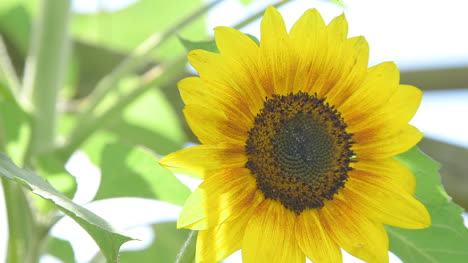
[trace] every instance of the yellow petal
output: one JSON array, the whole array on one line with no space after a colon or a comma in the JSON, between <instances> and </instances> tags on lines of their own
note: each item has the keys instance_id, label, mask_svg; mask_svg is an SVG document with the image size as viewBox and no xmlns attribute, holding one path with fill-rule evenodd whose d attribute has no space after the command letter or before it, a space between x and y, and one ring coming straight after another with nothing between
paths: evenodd
<instances>
[{"instance_id":1,"label":"yellow petal","mask_svg":"<svg viewBox=\"0 0 468 263\"><path fill-rule=\"evenodd\" d=\"M259 205L250 220L245 231L244 237L242 241L242 252L243 262L248 263L305 263L305 256L297 244L294 232L295 228L296 215L291 211L286 209L277 201L267 199Z\"/></svg>"},{"instance_id":2,"label":"yellow petal","mask_svg":"<svg viewBox=\"0 0 468 263\"><path fill-rule=\"evenodd\" d=\"M411 170L397 160L390 158L386 159L374 160L369 160L361 159L356 163L352 163L352 167L357 170L364 171L372 174L372 176L379 177L380 180L399 185L403 189L409 194L414 195L416 188L416 180Z\"/></svg>"},{"instance_id":3,"label":"yellow petal","mask_svg":"<svg viewBox=\"0 0 468 263\"><path fill-rule=\"evenodd\" d=\"M225 112L211 109L206 106L191 104L185 106L184 113L187 122L193 132L203 144L216 144L226 142L242 145L246 140L248 135L245 121L234 121L225 115Z\"/></svg>"},{"instance_id":4,"label":"yellow petal","mask_svg":"<svg viewBox=\"0 0 468 263\"><path fill-rule=\"evenodd\" d=\"M252 71L250 67L247 68L232 58L213 53L203 50L193 50L188 55L188 59L190 63L198 72L202 80L210 86L215 86L219 89L228 93L234 93L239 98L243 99L235 102L242 103L244 108L249 108L254 117L263 104L264 92L251 83L257 83L257 73Z\"/></svg>"},{"instance_id":5,"label":"yellow petal","mask_svg":"<svg viewBox=\"0 0 468 263\"><path fill-rule=\"evenodd\" d=\"M247 64L257 63L258 59L259 51L257 44L249 37L245 34L233 28L227 27L215 27L215 36L216 44L221 54L225 56L233 58L240 63L245 63L245 66L252 66Z\"/></svg>"},{"instance_id":6,"label":"yellow petal","mask_svg":"<svg viewBox=\"0 0 468 263\"><path fill-rule=\"evenodd\" d=\"M319 12L315 9L310 9L305 11L303 15L299 19L293 26L291 29L290 36L295 48L302 50L308 50L308 43L315 44L314 46L317 47L321 46L319 43L326 44L326 27L322 17ZM307 41L306 43L302 42ZM322 38L325 37L325 39Z\"/></svg>"},{"instance_id":7,"label":"yellow petal","mask_svg":"<svg viewBox=\"0 0 468 263\"><path fill-rule=\"evenodd\" d=\"M362 83L365 79L368 65L369 51L368 43L364 37L358 36L342 41L337 41L332 44L337 46L334 48L329 48L330 57L331 57L328 64L330 68L330 73L325 75L327 78L321 88L319 94L326 96L331 105L339 106L356 92L362 85ZM339 64L336 63L337 59L341 61Z\"/></svg>"},{"instance_id":8,"label":"yellow petal","mask_svg":"<svg viewBox=\"0 0 468 263\"><path fill-rule=\"evenodd\" d=\"M291 47L295 52L295 56L298 56L297 70L293 90L295 92L308 90L313 86L320 74L318 72L327 61L327 34L325 24L321 16L316 9L308 9L293 26L290 33Z\"/></svg>"},{"instance_id":9,"label":"yellow petal","mask_svg":"<svg viewBox=\"0 0 468 263\"><path fill-rule=\"evenodd\" d=\"M369 172L355 170L350 172L350 176L344 188L341 192L344 197L352 206L358 212L364 214L377 221L386 224L409 229L418 229L425 228L430 226L430 216L425 206L416 199L399 185L385 177L379 176Z\"/></svg>"},{"instance_id":10,"label":"yellow petal","mask_svg":"<svg viewBox=\"0 0 468 263\"><path fill-rule=\"evenodd\" d=\"M340 40L344 40L347 38L348 30L348 24L344 12L343 14L339 16L334 18L329 24L327 27L330 36L334 39Z\"/></svg>"},{"instance_id":11,"label":"yellow petal","mask_svg":"<svg viewBox=\"0 0 468 263\"><path fill-rule=\"evenodd\" d=\"M222 57L224 57L229 60L232 60L234 64L239 64L241 68L246 70L243 73L245 78L249 81L248 86L241 87L246 94L251 97L256 96L263 98L267 95L264 88L262 78L264 78L267 73L263 71L259 65L259 54L260 56L259 48L255 42L251 38L235 29L227 27L217 27L215 30L215 40ZM231 71L235 70L233 67Z\"/></svg>"},{"instance_id":12,"label":"yellow petal","mask_svg":"<svg viewBox=\"0 0 468 263\"><path fill-rule=\"evenodd\" d=\"M200 145L177 151L162 158L159 163L164 167L175 173L178 173L190 175L196 178L206 178L206 176L214 173L222 169L238 167L240 168L244 166L247 160L247 158L243 146L225 143L214 145Z\"/></svg>"},{"instance_id":13,"label":"yellow petal","mask_svg":"<svg viewBox=\"0 0 468 263\"><path fill-rule=\"evenodd\" d=\"M383 159L391 157L407 151L417 144L423 137L423 133L413 126L408 124L406 128L398 133L393 134L392 136L387 138L374 141L368 141L366 142L358 141L358 139L352 138L358 142L351 148L359 158L368 159Z\"/></svg>"},{"instance_id":14,"label":"yellow petal","mask_svg":"<svg viewBox=\"0 0 468 263\"><path fill-rule=\"evenodd\" d=\"M214 227L228 220L234 219L246 211L252 206L256 206L262 199L256 195L256 184L255 180L248 169L242 168L225 169L206 179L189 197L184 205L178 220L178 228L187 228L197 230L203 230Z\"/></svg>"},{"instance_id":15,"label":"yellow petal","mask_svg":"<svg viewBox=\"0 0 468 263\"><path fill-rule=\"evenodd\" d=\"M338 105L338 110L342 112L343 116L347 122L352 123L362 118L367 114L373 112L387 103L392 95L394 94L398 87L399 81L399 71L396 65L392 62L386 62L369 68L366 78L359 88L350 95L342 105Z\"/></svg>"},{"instance_id":16,"label":"yellow petal","mask_svg":"<svg viewBox=\"0 0 468 263\"><path fill-rule=\"evenodd\" d=\"M349 88L352 88L356 85L349 85L344 90L341 84L338 90L335 88L337 83L342 82L347 82L345 79L358 77L354 74L349 73L361 70L359 67L354 67L354 65L357 60L355 59L356 53L352 48L349 41L347 41L347 22L344 14L333 19L327 27L327 39L326 50L320 50L322 57L326 57L326 62L318 70L318 78L317 78L312 92L317 92L319 97L326 97L333 102L333 105L337 105L335 101L341 98L334 95L342 93L334 91L349 91ZM332 95L328 94L331 90ZM337 61L341 61L338 64Z\"/></svg>"},{"instance_id":17,"label":"yellow petal","mask_svg":"<svg viewBox=\"0 0 468 263\"><path fill-rule=\"evenodd\" d=\"M241 215L234 220L224 223L217 227L211 228L206 230L202 230L198 232L196 252L196 263L214 263L222 260L237 250L241 249L241 241L243 238L246 226L251 217L253 212L256 209L251 209Z\"/></svg>"},{"instance_id":18,"label":"yellow petal","mask_svg":"<svg viewBox=\"0 0 468 263\"><path fill-rule=\"evenodd\" d=\"M265 12L264 17L261 22L261 31L260 54L261 54L263 71L266 72L265 77L268 77L263 86L267 90L267 94L271 95L272 93L284 95L289 93L293 90L295 71L296 73L297 62L297 58L294 54L291 49L289 36L286 30L284 21L280 13L275 8L270 6Z\"/></svg>"},{"instance_id":19,"label":"yellow petal","mask_svg":"<svg viewBox=\"0 0 468 263\"><path fill-rule=\"evenodd\" d=\"M356 141L365 141L388 137L404 128L414 115L420 104L422 97L422 91L412 86L404 85L399 85L399 86L388 101L379 108L372 111L366 111L352 120L345 118L349 132L354 133L354 137Z\"/></svg>"},{"instance_id":20,"label":"yellow petal","mask_svg":"<svg viewBox=\"0 0 468 263\"><path fill-rule=\"evenodd\" d=\"M350 254L367 262L372 262L383 263L388 262L388 236L382 224L376 223L368 218L365 214L360 213L351 208L341 200L335 199L326 203L324 207L319 210L320 219L326 230L339 246L343 248Z\"/></svg>"},{"instance_id":21,"label":"yellow petal","mask_svg":"<svg viewBox=\"0 0 468 263\"><path fill-rule=\"evenodd\" d=\"M264 45L268 46L268 48L274 48L278 42L283 42L288 40L289 38L284 21L280 13L273 7L269 6L266 10L263 18L261 22L261 46Z\"/></svg>"},{"instance_id":22,"label":"yellow petal","mask_svg":"<svg viewBox=\"0 0 468 263\"><path fill-rule=\"evenodd\" d=\"M224 112L224 115L234 119L242 119L242 122L248 123L253 122L254 117L251 113L249 107L242 102L244 100L241 95L231 90L225 90L216 85L210 85L206 83L199 77L190 77L180 80L178 84L181 96L185 104L188 105L193 104L203 106L209 105L210 108L215 111L220 111Z\"/></svg>"},{"instance_id":23,"label":"yellow petal","mask_svg":"<svg viewBox=\"0 0 468 263\"><path fill-rule=\"evenodd\" d=\"M308 258L317 263L331 263L342 262L342 254L340 248L335 241L333 241L320 221L318 217L316 209L308 209L301 213L296 224L296 236L299 246Z\"/></svg>"}]
</instances>

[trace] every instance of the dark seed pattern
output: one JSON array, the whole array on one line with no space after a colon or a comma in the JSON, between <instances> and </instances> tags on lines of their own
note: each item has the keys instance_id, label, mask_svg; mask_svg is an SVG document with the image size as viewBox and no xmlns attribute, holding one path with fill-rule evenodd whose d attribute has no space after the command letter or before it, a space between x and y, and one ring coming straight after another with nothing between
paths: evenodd
<instances>
[{"instance_id":1,"label":"dark seed pattern","mask_svg":"<svg viewBox=\"0 0 468 263\"><path fill-rule=\"evenodd\" d=\"M273 95L265 100L263 109L256 116L253 128L248 132L249 136L245 147L248 158L246 165L256 179L257 186L268 199L278 200L283 206L299 215L304 209L318 209L323 207L325 200L332 200L335 194L344 186L348 176L348 171L353 169L348 165L355 160L355 155L351 149L353 143L352 134L346 132L347 126L340 114L334 107L325 102L326 98L319 99L316 94L311 95L303 92L286 95Z\"/></svg>"}]
</instances>

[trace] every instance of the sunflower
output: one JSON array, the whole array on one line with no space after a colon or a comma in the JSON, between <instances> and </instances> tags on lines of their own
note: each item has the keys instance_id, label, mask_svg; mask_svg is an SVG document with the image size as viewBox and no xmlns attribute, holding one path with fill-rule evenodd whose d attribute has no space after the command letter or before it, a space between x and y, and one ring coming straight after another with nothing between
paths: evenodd
<instances>
[{"instance_id":1,"label":"sunflower","mask_svg":"<svg viewBox=\"0 0 468 263\"><path fill-rule=\"evenodd\" d=\"M410 149L423 137L422 133L408 123L418 108L422 95L420 90L412 86L399 84L399 71L394 63L387 62L368 68L368 44L363 37L347 38L347 21L343 14L326 25L317 10L307 10L288 32L281 16L275 8L269 6L261 22L261 42L259 46L247 36L233 28L221 27L215 28L215 38L220 54L196 49L188 54L189 60L200 76L184 78L179 84L181 95L185 103L184 114L189 125L202 144L170 154L160 161L161 165L175 172L190 174L204 180L187 200L178 220L178 227L199 230L197 239L196 262L218 262L241 248L243 261L248 263L305 262L306 257L317 263L342 261L341 248L366 262L388 262L388 238L384 224L411 229L424 228L430 226L430 217L424 205L414 198L415 179L411 171L392 157Z\"/></svg>"}]
</instances>

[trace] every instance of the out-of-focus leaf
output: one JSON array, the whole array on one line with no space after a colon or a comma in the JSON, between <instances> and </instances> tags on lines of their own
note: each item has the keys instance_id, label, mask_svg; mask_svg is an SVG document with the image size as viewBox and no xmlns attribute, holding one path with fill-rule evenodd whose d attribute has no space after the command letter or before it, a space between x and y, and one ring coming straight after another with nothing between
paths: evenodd
<instances>
[{"instance_id":1,"label":"out-of-focus leaf","mask_svg":"<svg viewBox=\"0 0 468 263\"><path fill-rule=\"evenodd\" d=\"M450 144L437 140L425 138L418 144L422 151L426 153L433 158L438 161L441 165L440 173L443 185L448 194L452 197L454 202L462 207L466 211L468 211L468 165L468 151L466 147ZM405 82L409 84L413 82ZM468 73L468 67L466 72Z\"/></svg>"},{"instance_id":2,"label":"out-of-focus leaf","mask_svg":"<svg viewBox=\"0 0 468 263\"><path fill-rule=\"evenodd\" d=\"M0 103L4 103L5 101L10 102L14 102L14 98L11 92L11 91L7 85L9 85L1 78L4 76L0 75ZM1 75L1 71L0 73Z\"/></svg>"},{"instance_id":3,"label":"out-of-focus leaf","mask_svg":"<svg viewBox=\"0 0 468 263\"><path fill-rule=\"evenodd\" d=\"M0 8L0 34L4 41L10 58L14 67L14 68L18 75L22 75L24 67L24 62L28 49L31 30L31 16L23 5L15 5L8 9L2 12ZM1 5L3 4L3 0Z\"/></svg>"},{"instance_id":4,"label":"out-of-focus leaf","mask_svg":"<svg viewBox=\"0 0 468 263\"><path fill-rule=\"evenodd\" d=\"M161 32L174 24L181 19L200 7L201 1L186 0L166 1L141 0L136 3L126 8L113 12L101 12L94 14L76 14L74 20L72 27L73 34L82 40L92 43L97 43L126 52L132 50L150 36L157 32ZM166 43L157 53L157 57L164 60L176 57L183 52L183 47L177 43L177 39L175 38ZM205 34L205 27L203 19L199 19L185 29L180 31L184 34L192 37Z\"/></svg>"},{"instance_id":5,"label":"out-of-focus leaf","mask_svg":"<svg viewBox=\"0 0 468 263\"><path fill-rule=\"evenodd\" d=\"M214 40L204 41L192 41L179 36L179 39L187 51L195 50L196 49L200 49L205 50L210 52L219 53L219 51L216 44ZM254 36L250 34L245 34L249 37L258 45L259 45L259 40Z\"/></svg>"},{"instance_id":6,"label":"out-of-focus leaf","mask_svg":"<svg viewBox=\"0 0 468 263\"><path fill-rule=\"evenodd\" d=\"M0 174L9 179L19 182L36 194L52 202L63 212L74 220L89 233L96 242L105 256L108 262L117 262L119 249L122 244L132 239L111 226L107 222L90 211L76 204L53 188L50 184L31 171L19 168L6 156L0 152Z\"/></svg>"},{"instance_id":7,"label":"out-of-focus leaf","mask_svg":"<svg viewBox=\"0 0 468 263\"><path fill-rule=\"evenodd\" d=\"M2 100L0 97L0 116L2 128L4 133L2 138L5 140L7 152L10 154L12 159L16 162L22 162L22 155L29 136L29 130L30 120L29 115L22 110L17 103L11 100L11 98L8 100Z\"/></svg>"},{"instance_id":8,"label":"out-of-focus leaf","mask_svg":"<svg viewBox=\"0 0 468 263\"><path fill-rule=\"evenodd\" d=\"M117 197L125 197L130 196L134 197L151 198L176 204L182 206L191 191L184 185L172 174L158 164L156 157L152 154L141 149L120 144L110 144L104 148L101 164L102 174L101 184L95 199L103 199Z\"/></svg>"},{"instance_id":9,"label":"out-of-focus leaf","mask_svg":"<svg viewBox=\"0 0 468 263\"><path fill-rule=\"evenodd\" d=\"M0 6L0 12L6 11L16 7L20 6L24 8L30 13L32 13L36 11L40 3L40 1L22 0L2 0Z\"/></svg>"},{"instance_id":10,"label":"out-of-focus leaf","mask_svg":"<svg viewBox=\"0 0 468 263\"><path fill-rule=\"evenodd\" d=\"M85 143L80 150L84 150L90 160L94 165L99 166L102 161L102 153L105 147L110 143L119 142L118 137L106 131L96 131Z\"/></svg>"},{"instance_id":11,"label":"out-of-focus leaf","mask_svg":"<svg viewBox=\"0 0 468 263\"><path fill-rule=\"evenodd\" d=\"M64 194L67 197L71 199L76 191L76 182L75 178L66 171L62 161L57 159L55 155L45 154L37 157L36 162L37 172L46 180L51 184L53 188ZM44 211L48 211L53 208L56 208L49 202L40 202L41 206L38 208Z\"/></svg>"},{"instance_id":12,"label":"out-of-focus leaf","mask_svg":"<svg viewBox=\"0 0 468 263\"><path fill-rule=\"evenodd\" d=\"M23 56L27 53L29 44L29 39L31 31L30 27L31 23L30 15L24 7L20 5L17 5L8 10L3 13L0 13L0 31L4 37L8 37L10 41L18 50Z\"/></svg>"},{"instance_id":13,"label":"out-of-focus leaf","mask_svg":"<svg viewBox=\"0 0 468 263\"><path fill-rule=\"evenodd\" d=\"M170 262L174 262L179 251L187 237L190 231L185 229L176 229L176 222L164 223L156 224L152 226L156 237L152 245L146 249L139 251L125 251L121 253L119 258L121 263L146 262L163 263Z\"/></svg>"},{"instance_id":14,"label":"out-of-focus leaf","mask_svg":"<svg viewBox=\"0 0 468 263\"><path fill-rule=\"evenodd\" d=\"M74 44L73 55L73 59L78 72L76 77L77 81L75 84L78 88L73 96L75 98L80 98L89 94L101 78L110 73L127 55L127 54L117 50L102 46L81 41L75 41ZM149 66L153 66L157 63L153 60L149 59L144 63L146 65L140 70L146 70Z\"/></svg>"},{"instance_id":15,"label":"out-of-focus leaf","mask_svg":"<svg viewBox=\"0 0 468 263\"><path fill-rule=\"evenodd\" d=\"M461 263L468 262L468 229L464 227L462 216L462 209L453 203L441 184L438 172L440 165L429 158L416 148L412 149L396 158L412 170L416 177L417 181L417 187L416 198L422 202L428 209L432 220L432 226L426 229L416 230L408 230L387 226L390 239L390 250L400 257L405 263L436 262L444 263L448 262L453 263Z\"/></svg>"},{"instance_id":16,"label":"out-of-focus leaf","mask_svg":"<svg viewBox=\"0 0 468 263\"><path fill-rule=\"evenodd\" d=\"M74 252L69 241L64 240L53 237L49 239L47 246L46 253L51 255L59 259L64 263L74 263L76 262Z\"/></svg>"},{"instance_id":17,"label":"out-of-focus leaf","mask_svg":"<svg viewBox=\"0 0 468 263\"><path fill-rule=\"evenodd\" d=\"M253 2L254 1L256 0L240 0L240 3L244 5L247 5Z\"/></svg>"},{"instance_id":18,"label":"out-of-focus leaf","mask_svg":"<svg viewBox=\"0 0 468 263\"><path fill-rule=\"evenodd\" d=\"M344 0L326 0L328 1L339 6L343 8L346 8L347 7Z\"/></svg>"},{"instance_id":19,"label":"out-of-focus leaf","mask_svg":"<svg viewBox=\"0 0 468 263\"><path fill-rule=\"evenodd\" d=\"M62 160L57 158L57 156L53 154L43 154L36 157L35 162L36 172L48 182L55 189L66 196L66 197L71 199L75 193L77 188L75 177L70 174L66 171ZM45 213L54 212L57 208L53 203L39 196L35 195L33 197L37 208L39 212Z\"/></svg>"},{"instance_id":20,"label":"out-of-focus leaf","mask_svg":"<svg viewBox=\"0 0 468 263\"><path fill-rule=\"evenodd\" d=\"M183 38L179 36L179 39L187 51L195 50L196 49L200 49L216 53L219 53L219 51L214 40L208 41L191 41L187 39Z\"/></svg>"},{"instance_id":21,"label":"out-of-focus leaf","mask_svg":"<svg viewBox=\"0 0 468 263\"><path fill-rule=\"evenodd\" d=\"M255 36L250 34L245 34L252 39L257 45L260 45L260 41Z\"/></svg>"},{"instance_id":22,"label":"out-of-focus leaf","mask_svg":"<svg viewBox=\"0 0 468 263\"><path fill-rule=\"evenodd\" d=\"M109 125L109 129L117 129L119 130L114 130L115 134L120 135L120 139L124 142L130 144L137 145L141 145L153 150L156 150L160 153L168 153L172 151L177 148L181 148L181 141L171 138L169 138L163 134L157 133L145 127L142 127L138 125L132 124L121 118L114 122Z\"/></svg>"},{"instance_id":23,"label":"out-of-focus leaf","mask_svg":"<svg viewBox=\"0 0 468 263\"><path fill-rule=\"evenodd\" d=\"M110 122L107 126L108 130L121 138L124 142L138 145L142 145L160 154L167 154L173 151L180 149L186 141L186 136L181 124L175 112L170 103L159 89L153 89L142 96L125 109L121 118L118 118Z\"/></svg>"}]
</instances>

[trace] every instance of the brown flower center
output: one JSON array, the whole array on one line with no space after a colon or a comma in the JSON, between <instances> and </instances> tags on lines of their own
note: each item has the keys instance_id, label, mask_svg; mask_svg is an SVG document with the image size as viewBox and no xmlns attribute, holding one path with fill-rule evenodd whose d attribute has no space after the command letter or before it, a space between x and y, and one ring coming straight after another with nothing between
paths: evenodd
<instances>
[{"instance_id":1,"label":"brown flower center","mask_svg":"<svg viewBox=\"0 0 468 263\"><path fill-rule=\"evenodd\" d=\"M316 95L299 92L295 94L283 95L274 95L266 100L263 108L256 116L254 126L248 133L249 137L245 145L248 158L246 166L256 178L257 186L264 194L266 198L280 201L284 206L297 214L308 208L322 208L326 199L331 200L338 190L345 185L348 171L352 169L349 165L353 160L354 153L351 149L352 142L351 140L352 134L346 132L346 125L339 112L322 99L318 99Z\"/></svg>"}]
</instances>

